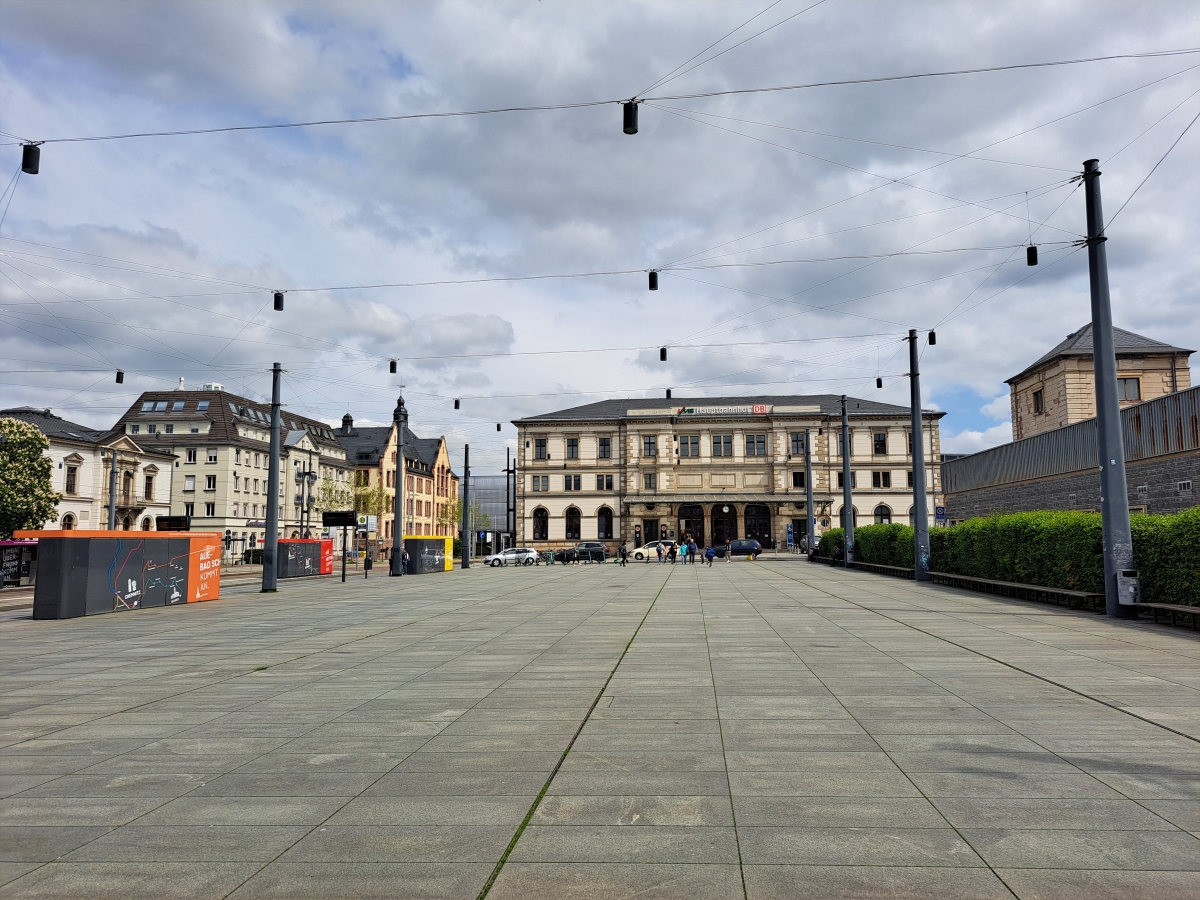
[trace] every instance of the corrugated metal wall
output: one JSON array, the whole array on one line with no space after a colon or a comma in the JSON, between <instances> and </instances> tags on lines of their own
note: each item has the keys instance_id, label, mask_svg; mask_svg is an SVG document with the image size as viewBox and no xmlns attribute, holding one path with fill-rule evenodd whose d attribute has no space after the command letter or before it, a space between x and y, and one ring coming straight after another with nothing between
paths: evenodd
<instances>
[{"instance_id":1,"label":"corrugated metal wall","mask_svg":"<svg viewBox=\"0 0 1200 900\"><path fill-rule=\"evenodd\" d=\"M1084 421L942 464L944 492L948 494L1051 476L1073 473L1097 467L1097 424L1095 418ZM1140 460L1186 451L1200 451L1200 386L1122 409L1126 461Z\"/></svg>"}]
</instances>

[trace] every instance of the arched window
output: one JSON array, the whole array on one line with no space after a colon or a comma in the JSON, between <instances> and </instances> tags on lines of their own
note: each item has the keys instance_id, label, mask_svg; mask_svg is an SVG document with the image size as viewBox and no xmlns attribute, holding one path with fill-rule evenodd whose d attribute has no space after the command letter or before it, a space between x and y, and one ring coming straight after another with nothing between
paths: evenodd
<instances>
[{"instance_id":1,"label":"arched window","mask_svg":"<svg viewBox=\"0 0 1200 900\"><path fill-rule=\"evenodd\" d=\"M76 526L76 521L75 516L71 514L68 514L63 517L61 525L62 530L74 530Z\"/></svg>"},{"instance_id":2,"label":"arched window","mask_svg":"<svg viewBox=\"0 0 1200 900\"><path fill-rule=\"evenodd\" d=\"M548 521L549 517L546 509L539 507L533 511L533 540L538 541L544 541L548 540Z\"/></svg>"},{"instance_id":3,"label":"arched window","mask_svg":"<svg viewBox=\"0 0 1200 900\"><path fill-rule=\"evenodd\" d=\"M146 531L152 531L152 521L148 516L142 520L141 526L141 530Z\"/></svg>"},{"instance_id":4,"label":"arched window","mask_svg":"<svg viewBox=\"0 0 1200 900\"><path fill-rule=\"evenodd\" d=\"M122 502L128 504L132 502L133 486L133 473L125 472L122 481Z\"/></svg>"},{"instance_id":5,"label":"arched window","mask_svg":"<svg viewBox=\"0 0 1200 900\"><path fill-rule=\"evenodd\" d=\"M844 528L845 526L845 517L844 506L839 512L839 527ZM851 510L851 520L854 526L857 527L857 510L852 507Z\"/></svg>"},{"instance_id":6,"label":"arched window","mask_svg":"<svg viewBox=\"0 0 1200 900\"><path fill-rule=\"evenodd\" d=\"M581 536L581 518L580 511L574 507L570 507L565 511L566 532L565 536L567 540L579 540Z\"/></svg>"},{"instance_id":7,"label":"arched window","mask_svg":"<svg viewBox=\"0 0 1200 900\"><path fill-rule=\"evenodd\" d=\"M889 507L883 504L879 504L874 511L874 518L875 524L891 524L892 518L892 513Z\"/></svg>"},{"instance_id":8,"label":"arched window","mask_svg":"<svg viewBox=\"0 0 1200 900\"><path fill-rule=\"evenodd\" d=\"M132 530L132 521L131 517L127 516L122 519L122 530L128 531Z\"/></svg>"},{"instance_id":9,"label":"arched window","mask_svg":"<svg viewBox=\"0 0 1200 900\"><path fill-rule=\"evenodd\" d=\"M600 540L611 540L613 537L613 513L611 509L607 507L602 507L597 513L597 538Z\"/></svg>"}]
</instances>

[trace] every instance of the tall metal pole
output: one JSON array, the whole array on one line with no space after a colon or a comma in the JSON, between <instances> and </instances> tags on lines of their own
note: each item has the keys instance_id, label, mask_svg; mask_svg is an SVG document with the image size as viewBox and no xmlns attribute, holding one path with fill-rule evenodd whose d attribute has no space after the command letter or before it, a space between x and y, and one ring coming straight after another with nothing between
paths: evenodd
<instances>
[{"instance_id":1,"label":"tall metal pole","mask_svg":"<svg viewBox=\"0 0 1200 900\"><path fill-rule=\"evenodd\" d=\"M841 429L843 484L843 507L842 514L844 534L844 564L846 568L853 560L854 532L854 512L852 498L852 478L851 463L852 449L848 424L847 399L846 395L841 395Z\"/></svg>"},{"instance_id":2,"label":"tall metal pole","mask_svg":"<svg viewBox=\"0 0 1200 900\"><path fill-rule=\"evenodd\" d=\"M807 522L806 535L806 549L810 558L814 551L815 529L816 518L814 508L810 438L810 429L805 429L804 443L805 461L806 509Z\"/></svg>"},{"instance_id":3,"label":"tall metal pole","mask_svg":"<svg viewBox=\"0 0 1200 900\"><path fill-rule=\"evenodd\" d=\"M392 540L392 548L389 567L389 576L403 576L403 545L402 538L404 527L404 509L403 500L405 469L404 451L405 445L405 432L407 428L408 414L401 394L393 415L394 425L397 431L397 456L395 480L394 511L394 518Z\"/></svg>"},{"instance_id":4,"label":"tall metal pole","mask_svg":"<svg viewBox=\"0 0 1200 900\"><path fill-rule=\"evenodd\" d=\"M1105 245L1104 226L1099 180L1098 159L1084 161L1084 175L1092 323L1092 334L1098 434L1106 607L1109 616L1133 617L1137 615L1136 606L1118 592L1117 578L1119 571L1134 568L1122 427L1117 389L1117 376Z\"/></svg>"},{"instance_id":5,"label":"tall metal pole","mask_svg":"<svg viewBox=\"0 0 1200 900\"><path fill-rule=\"evenodd\" d=\"M913 513L912 524L914 531L914 573L916 582L929 581L929 551L928 518L923 437L923 423L919 374L919 358L916 329L909 330L911 429L913 480Z\"/></svg>"},{"instance_id":6,"label":"tall metal pole","mask_svg":"<svg viewBox=\"0 0 1200 900\"><path fill-rule=\"evenodd\" d=\"M107 527L109 531L115 530L116 524L116 494L118 477L117 468L117 447L113 446L110 450L111 457L110 462L109 494L108 515Z\"/></svg>"},{"instance_id":7,"label":"tall metal pole","mask_svg":"<svg viewBox=\"0 0 1200 900\"><path fill-rule=\"evenodd\" d=\"M470 520L470 490L469 445L464 445L464 469L462 485L463 518L461 550L462 556L462 569L470 568L470 547L473 535Z\"/></svg>"},{"instance_id":8,"label":"tall metal pole","mask_svg":"<svg viewBox=\"0 0 1200 900\"><path fill-rule=\"evenodd\" d=\"M265 523L266 531L263 550L262 592L273 592L277 590L277 564L280 460L281 440L280 390L282 369L280 363L275 362L272 371L272 396L267 505Z\"/></svg>"}]
</instances>

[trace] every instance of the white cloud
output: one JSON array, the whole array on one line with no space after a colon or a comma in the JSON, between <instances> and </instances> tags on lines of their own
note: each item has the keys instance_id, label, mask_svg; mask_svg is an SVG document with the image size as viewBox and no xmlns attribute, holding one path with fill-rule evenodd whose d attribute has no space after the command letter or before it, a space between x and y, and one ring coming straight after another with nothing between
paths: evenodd
<instances>
[{"instance_id":1,"label":"white cloud","mask_svg":"<svg viewBox=\"0 0 1200 900\"><path fill-rule=\"evenodd\" d=\"M1010 394L1006 392L983 406L979 409L983 414L995 420L1005 420L1009 418L1011 414L1011 409Z\"/></svg>"},{"instance_id":2,"label":"white cloud","mask_svg":"<svg viewBox=\"0 0 1200 900\"><path fill-rule=\"evenodd\" d=\"M943 435L941 444L944 452L949 453L962 453L967 454L979 452L1001 444L1010 442L1012 437L1011 423L1007 421L982 431L966 430L954 435Z\"/></svg>"}]
</instances>

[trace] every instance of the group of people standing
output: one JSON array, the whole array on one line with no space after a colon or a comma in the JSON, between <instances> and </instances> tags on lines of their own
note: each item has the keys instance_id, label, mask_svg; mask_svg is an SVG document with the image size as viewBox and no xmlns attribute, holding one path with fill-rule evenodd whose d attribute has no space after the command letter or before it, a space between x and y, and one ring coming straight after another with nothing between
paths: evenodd
<instances>
[{"instance_id":1,"label":"group of people standing","mask_svg":"<svg viewBox=\"0 0 1200 900\"><path fill-rule=\"evenodd\" d=\"M683 541L677 545L673 543L665 550L663 543L659 542L656 547L659 564L668 563L675 564L678 560L685 564L695 564L702 554L710 568L716 556L715 548L709 547L702 553L696 541L685 534ZM618 548L618 559L621 566L626 566L629 553L627 545L623 541ZM726 549L726 561L730 558L727 544Z\"/></svg>"}]
</instances>

